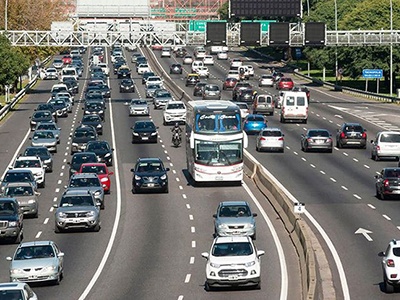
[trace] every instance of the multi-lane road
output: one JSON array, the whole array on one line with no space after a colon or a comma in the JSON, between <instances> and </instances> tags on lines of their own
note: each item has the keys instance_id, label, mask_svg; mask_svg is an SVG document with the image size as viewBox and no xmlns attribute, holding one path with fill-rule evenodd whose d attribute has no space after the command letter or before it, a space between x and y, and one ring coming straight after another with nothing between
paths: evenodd
<instances>
[{"instance_id":1,"label":"multi-lane road","mask_svg":"<svg viewBox=\"0 0 400 300\"><path fill-rule=\"evenodd\" d=\"M119 94L119 82L114 75L109 76L112 95L107 111L104 134L101 138L109 141L115 149L114 175L111 194L106 196L106 208L102 213L102 229L97 233L92 232L54 233L54 213L52 206L59 198L68 180L68 168L70 140L69 135L79 124L82 114L81 103L76 103L73 114L59 121L62 132L59 150L55 157L54 173L47 174L46 189L41 189L39 219L24 220L25 240L55 240L65 254L65 277L59 286L33 285L40 299L206 299L241 299L245 297L253 299L300 299L300 276L296 253L277 215L247 177L242 186L194 187L188 184L184 147L174 148L170 144L171 134L169 128L162 125L162 111L151 110L151 117L159 127L159 139L157 144L131 144L131 127L137 118L128 116L128 107L124 104L132 98L146 98L138 75L132 71L137 87L136 94ZM336 299L394 299L397 295L386 295L382 290L382 275L378 253L385 249L389 240L398 237L400 224L399 207L396 201L381 201L375 197L374 175L384 167L398 165L395 161L374 161L370 159L370 145L365 149L334 149L333 153L303 153L300 149L300 136L307 128L326 128L334 134L344 121L361 122L367 130L369 141L381 129L400 129L400 108L396 105L379 103L312 86L308 125L292 123L279 124L279 111L268 118L269 126L280 127L285 134L286 149L284 153L259 153L255 151L255 137L250 135L248 151L275 176L298 201L305 203L307 211L324 230L333 248L319 231L316 234L330 263ZM262 259L262 290L226 290L208 293L204 289L205 262L201 257L201 252L208 251L212 241L213 225L212 215L221 200L248 200L257 214L257 246L267 252ZM1 124L1 152L0 171L5 171L15 155L19 153L29 144L28 119L36 105L48 99L52 81L42 81L9 118ZM137 157L159 156L170 169L170 194L131 194L131 170ZM255 67L256 78L250 80L257 86L257 77L264 72L268 62L248 52L243 53L238 50L230 53L232 57L242 56ZM228 61L216 61L215 66L210 67L211 75L207 82L221 84L229 68ZM8 281L8 263L4 258L14 253L15 245L1 244L0 282ZM191 69L186 65L184 75L170 75L174 82L192 96L191 88L185 88L185 75ZM168 74L170 63L182 61L178 58L160 58L158 51L155 55ZM355 234L360 228L370 231L367 238L361 234ZM258 92L277 93L273 88L263 89L257 88ZM232 92L224 90L222 99L229 99ZM81 95L86 80L80 79ZM336 267L339 260L344 269Z\"/></svg>"}]
</instances>

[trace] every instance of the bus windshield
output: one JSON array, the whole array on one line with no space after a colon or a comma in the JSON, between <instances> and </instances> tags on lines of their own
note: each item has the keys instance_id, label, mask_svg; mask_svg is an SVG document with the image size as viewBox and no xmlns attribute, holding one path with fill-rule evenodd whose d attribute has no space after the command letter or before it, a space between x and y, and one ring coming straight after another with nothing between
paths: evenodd
<instances>
[{"instance_id":1,"label":"bus windshield","mask_svg":"<svg viewBox=\"0 0 400 300\"><path fill-rule=\"evenodd\" d=\"M226 133L241 132L241 120L240 113L236 112L229 113L218 113L214 112L206 113L208 112L203 112L195 115L195 132L208 133Z\"/></svg>"},{"instance_id":2,"label":"bus windshield","mask_svg":"<svg viewBox=\"0 0 400 300\"><path fill-rule=\"evenodd\" d=\"M195 162L200 164L212 166L226 166L236 164L242 162L243 148L242 143L242 139L239 140L218 142L195 140Z\"/></svg>"}]
</instances>

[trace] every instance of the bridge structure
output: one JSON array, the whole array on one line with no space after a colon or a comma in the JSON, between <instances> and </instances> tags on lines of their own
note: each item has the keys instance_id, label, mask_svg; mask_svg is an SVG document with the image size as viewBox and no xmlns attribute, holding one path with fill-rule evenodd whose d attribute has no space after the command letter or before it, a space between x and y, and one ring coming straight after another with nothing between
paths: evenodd
<instances>
[{"instance_id":1,"label":"bridge structure","mask_svg":"<svg viewBox=\"0 0 400 300\"><path fill-rule=\"evenodd\" d=\"M91 46L111 46L117 42L126 46L141 46L152 45L156 43L163 45L206 45L207 31L195 31L189 30L189 22L173 22L157 23L153 20L147 20L139 22L125 30L121 30L117 27L110 26L100 29L96 29L82 28L74 26L78 30L21 31L0 31L0 33L5 35L10 41L13 46L56 46L60 47ZM326 30L325 46L380 46L400 44L400 30L364 30L342 31ZM291 24L289 35L289 42L287 46L292 47L303 47L305 44L305 35L304 26L297 24ZM241 41L240 30L241 23L226 23L226 44L229 46L239 46ZM262 31L260 38L260 46L269 46L269 33Z\"/></svg>"}]
</instances>

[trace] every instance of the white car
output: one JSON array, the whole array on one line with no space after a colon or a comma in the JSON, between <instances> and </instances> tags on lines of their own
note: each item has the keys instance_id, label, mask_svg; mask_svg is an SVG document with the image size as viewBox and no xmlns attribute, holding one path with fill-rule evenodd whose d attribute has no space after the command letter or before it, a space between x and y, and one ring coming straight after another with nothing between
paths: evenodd
<instances>
[{"instance_id":1,"label":"white car","mask_svg":"<svg viewBox=\"0 0 400 300\"><path fill-rule=\"evenodd\" d=\"M382 265L384 284L384 288L386 293L393 293L396 287L400 287L400 240L393 239L389 244L385 252L382 252L378 255L382 257Z\"/></svg>"},{"instance_id":2,"label":"white car","mask_svg":"<svg viewBox=\"0 0 400 300\"><path fill-rule=\"evenodd\" d=\"M32 173L38 186L44 188L45 186L45 168L43 167L43 163L40 157L30 156L19 156L19 158L18 156L11 167L10 165L10 169L17 170L30 170Z\"/></svg>"},{"instance_id":3,"label":"white car","mask_svg":"<svg viewBox=\"0 0 400 300\"><path fill-rule=\"evenodd\" d=\"M10 299L31 300L38 300L37 296L27 283L19 282L10 282L6 283L0 283L0 298L3 299Z\"/></svg>"},{"instance_id":4,"label":"white car","mask_svg":"<svg viewBox=\"0 0 400 300\"><path fill-rule=\"evenodd\" d=\"M232 58L230 62L230 66L233 67L238 67L242 66L242 60L239 58Z\"/></svg>"},{"instance_id":5,"label":"white car","mask_svg":"<svg viewBox=\"0 0 400 300\"><path fill-rule=\"evenodd\" d=\"M256 150L259 151L268 150L275 151L284 152L284 135L280 129L278 128L266 128L262 130L261 130L258 136L257 135L256 146Z\"/></svg>"},{"instance_id":6,"label":"white car","mask_svg":"<svg viewBox=\"0 0 400 300\"><path fill-rule=\"evenodd\" d=\"M166 125L173 123L179 122L180 123L185 123L186 121L186 113L187 111L184 102L180 101L169 101L165 107L163 113L163 124Z\"/></svg>"},{"instance_id":7,"label":"white car","mask_svg":"<svg viewBox=\"0 0 400 300\"><path fill-rule=\"evenodd\" d=\"M232 102L235 104L239 107L241 115L242 120L243 119L249 115L250 111L250 110L247 103L245 102Z\"/></svg>"},{"instance_id":8,"label":"white car","mask_svg":"<svg viewBox=\"0 0 400 300\"><path fill-rule=\"evenodd\" d=\"M161 52L161 57L171 57L171 49L169 48L163 48Z\"/></svg>"},{"instance_id":9,"label":"white car","mask_svg":"<svg viewBox=\"0 0 400 300\"><path fill-rule=\"evenodd\" d=\"M266 86L273 87L274 85L274 80L272 74L262 74L259 80L259 87Z\"/></svg>"},{"instance_id":10,"label":"white car","mask_svg":"<svg viewBox=\"0 0 400 300\"><path fill-rule=\"evenodd\" d=\"M228 53L224 51L220 51L222 52L218 52L217 55L217 59L220 60L227 60L228 58Z\"/></svg>"},{"instance_id":11,"label":"white car","mask_svg":"<svg viewBox=\"0 0 400 300\"><path fill-rule=\"evenodd\" d=\"M193 57L189 55L186 55L183 59L183 64L192 64L193 62Z\"/></svg>"},{"instance_id":12,"label":"white car","mask_svg":"<svg viewBox=\"0 0 400 300\"><path fill-rule=\"evenodd\" d=\"M151 70L148 64L140 64L137 68L137 72L138 74L142 74L146 72L151 72Z\"/></svg>"},{"instance_id":13,"label":"white car","mask_svg":"<svg viewBox=\"0 0 400 300\"><path fill-rule=\"evenodd\" d=\"M254 77L254 69L252 65L244 65L247 69L248 75L252 77L253 75Z\"/></svg>"},{"instance_id":14,"label":"white car","mask_svg":"<svg viewBox=\"0 0 400 300\"><path fill-rule=\"evenodd\" d=\"M259 290L261 287L261 276L260 257L265 254L265 252L257 249L251 237L241 236L234 236L230 237L216 237L214 240L209 252L203 252L201 255L207 260L206 265L206 281L205 286L206 290L210 290L215 287L246 286L254 286Z\"/></svg>"},{"instance_id":15,"label":"white car","mask_svg":"<svg viewBox=\"0 0 400 300\"><path fill-rule=\"evenodd\" d=\"M74 96L71 95L71 93L64 91L60 92L55 95L55 98L60 97L68 97L68 98L72 105L74 105Z\"/></svg>"},{"instance_id":16,"label":"white car","mask_svg":"<svg viewBox=\"0 0 400 300\"><path fill-rule=\"evenodd\" d=\"M234 78L238 80L240 80L240 75L238 70L229 70L227 76L225 77Z\"/></svg>"},{"instance_id":17,"label":"white car","mask_svg":"<svg viewBox=\"0 0 400 300\"><path fill-rule=\"evenodd\" d=\"M110 70L106 63L98 63L97 66L101 68L103 72L106 76L109 76Z\"/></svg>"},{"instance_id":18,"label":"white car","mask_svg":"<svg viewBox=\"0 0 400 300\"><path fill-rule=\"evenodd\" d=\"M49 80L57 80L59 76L57 69L55 68L50 67L45 70L45 75L44 79Z\"/></svg>"},{"instance_id":19,"label":"white car","mask_svg":"<svg viewBox=\"0 0 400 300\"><path fill-rule=\"evenodd\" d=\"M203 59L203 64L206 65L214 65L214 60L213 56L209 55L206 55Z\"/></svg>"},{"instance_id":20,"label":"white car","mask_svg":"<svg viewBox=\"0 0 400 300\"><path fill-rule=\"evenodd\" d=\"M206 50L204 49L199 49L197 50L196 50L194 54L195 54L196 59L203 59L206 55Z\"/></svg>"},{"instance_id":21,"label":"white car","mask_svg":"<svg viewBox=\"0 0 400 300\"><path fill-rule=\"evenodd\" d=\"M201 77L205 77L208 78L209 76L209 72L208 67L202 66L204 67L199 67L196 69L196 73Z\"/></svg>"},{"instance_id":22,"label":"white car","mask_svg":"<svg viewBox=\"0 0 400 300\"><path fill-rule=\"evenodd\" d=\"M148 77L147 78L145 84L146 89L147 87L147 86L155 84L159 84L162 88L163 84L163 79L161 77L157 76L150 76Z\"/></svg>"},{"instance_id":23,"label":"white car","mask_svg":"<svg viewBox=\"0 0 400 300\"><path fill-rule=\"evenodd\" d=\"M388 157L400 158L400 131L381 131L383 132L378 132L375 139L371 141L372 145L371 152L371 158L377 161L381 158Z\"/></svg>"}]
</instances>

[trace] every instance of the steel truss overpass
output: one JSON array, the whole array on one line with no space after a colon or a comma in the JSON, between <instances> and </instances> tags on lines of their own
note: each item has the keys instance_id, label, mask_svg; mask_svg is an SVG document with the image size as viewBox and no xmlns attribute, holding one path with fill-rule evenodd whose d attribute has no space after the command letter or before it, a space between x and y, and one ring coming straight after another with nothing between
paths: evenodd
<instances>
[{"instance_id":1,"label":"steel truss overpass","mask_svg":"<svg viewBox=\"0 0 400 300\"><path fill-rule=\"evenodd\" d=\"M147 27L142 28L138 31L73 31L69 32L65 31L0 31L1 34L5 34L13 46L66 46L70 47L79 46L93 46L97 45L106 46L110 46L119 41L123 45L141 46L159 43L163 45L167 44L196 45L206 45L206 32L187 31L187 23L176 23L176 31L151 30ZM326 31L326 46L381 46L393 44L400 44L400 31L380 30L357 30L353 31ZM288 47L301 47L305 45L304 41L305 37L303 27L292 24L289 35L290 39ZM235 46L240 45L240 23L227 23L227 29L226 33L228 46ZM269 46L269 41L268 32L262 32L260 40L261 46Z\"/></svg>"}]
</instances>

